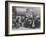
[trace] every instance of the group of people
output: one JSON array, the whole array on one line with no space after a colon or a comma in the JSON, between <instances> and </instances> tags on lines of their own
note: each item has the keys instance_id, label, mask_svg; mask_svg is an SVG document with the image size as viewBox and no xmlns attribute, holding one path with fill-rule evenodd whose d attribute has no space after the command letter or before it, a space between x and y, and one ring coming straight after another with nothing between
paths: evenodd
<instances>
[{"instance_id":1,"label":"group of people","mask_svg":"<svg viewBox=\"0 0 46 37\"><path fill-rule=\"evenodd\" d=\"M35 16L33 12L30 12L30 10L28 8L24 16L15 16L15 18L13 20L13 27L17 28L21 27L30 28L39 28L40 26L40 17L39 16ZM29 12L28 13L28 11L29 11Z\"/></svg>"},{"instance_id":2,"label":"group of people","mask_svg":"<svg viewBox=\"0 0 46 37\"><path fill-rule=\"evenodd\" d=\"M34 20L32 16L33 15L27 16L28 15L24 16L16 16L16 17L13 21L13 23L16 29L17 28L21 27L30 28L37 28L35 27L39 28L40 26L40 20L39 16L36 16Z\"/></svg>"},{"instance_id":3,"label":"group of people","mask_svg":"<svg viewBox=\"0 0 46 37\"><path fill-rule=\"evenodd\" d=\"M22 27L26 27L30 24L31 26L32 20L33 19L25 16L16 16L16 17L13 21L14 26L17 28Z\"/></svg>"}]
</instances>

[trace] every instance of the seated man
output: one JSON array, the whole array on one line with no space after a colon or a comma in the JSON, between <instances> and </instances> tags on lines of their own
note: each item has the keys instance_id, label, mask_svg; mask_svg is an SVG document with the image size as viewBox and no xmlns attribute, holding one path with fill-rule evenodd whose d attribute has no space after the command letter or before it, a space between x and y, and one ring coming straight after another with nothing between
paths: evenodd
<instances>
[{"instance_id":1,"label":"seated man","mask_svg":"<svg viewBox=\"0 0 46 37\"><path fill-rule=\"evenodd\" d=\"M25 22L24 26L28 28L31 28L32 27L32 23L33 23L32 17L28 16L26 16Z\"/></svg>"},{"instance_id":2,"label":"seated man","mask_svg":"<svg viewBox=\"0 0 46 37\"><path fill-rule=\"evenodd\" d=\"M35 20L34 24L35 22L35 28L39 28L40 26L40 17L38 16L36 16Z\"/></svg>"}]
</instances>

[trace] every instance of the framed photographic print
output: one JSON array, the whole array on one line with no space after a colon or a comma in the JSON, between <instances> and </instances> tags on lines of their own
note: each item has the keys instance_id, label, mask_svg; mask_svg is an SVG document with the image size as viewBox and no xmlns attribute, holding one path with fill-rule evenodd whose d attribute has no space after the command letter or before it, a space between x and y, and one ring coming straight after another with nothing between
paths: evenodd
<instances>
[{"instance_id":1,"label":"framed photographic print","mask_svg":"<svg viewBox=\"0 0 46 37\"><path fill-rule=\"evenodd\" d=\"M18 1L5 1L5 34L6 36L10 36L23 35L29 35L40 34L44 34L45 32L45 4L44 3L36 2L24 2L20 1L22 2Z\"/></svg>"}]
</instances>

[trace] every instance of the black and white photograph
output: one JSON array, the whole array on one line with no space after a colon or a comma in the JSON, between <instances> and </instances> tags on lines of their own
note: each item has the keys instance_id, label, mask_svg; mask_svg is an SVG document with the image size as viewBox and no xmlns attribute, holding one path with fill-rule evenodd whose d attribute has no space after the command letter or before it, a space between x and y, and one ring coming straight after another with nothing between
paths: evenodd
<instances>
[{"instance_id":1,"label":"black and white photograph","mask_svg":"<svg viewBox=\"0 0 46 37\"><path fill-rule=\"evenodd\" d=\"M30 34L28 35L32 34L30 35L37 34L44 34L45 30L45 25L44 24L45 22L44 17L45 19L44 14L45 13L44 10L45 12L44 5L46 4L42 3L30 2L31 3L27 2L20 2L14 1L16 2L12 1L14 2L6 2L6 6L5 4L6 10L6 17L7 15L6 19L7 21L6 22L7 26L6 24L6 35L23 35L27 34L25 35ZM7 18L8 18L9 19L7 19Z\"/></svg>"},{"instance_id":2,"label":"black and white photograph","mask_svg":"<svg viewBox=\"0 0 46 37\"><path fill-rule=\"evenodd\" d=\"M14 29L17 30L22 30L31 29L35 29L40 28L40 7L21 7L17 6L19 7L13 6L12 9L12 27L14 31Z\"/></svg>"}]
</instances>

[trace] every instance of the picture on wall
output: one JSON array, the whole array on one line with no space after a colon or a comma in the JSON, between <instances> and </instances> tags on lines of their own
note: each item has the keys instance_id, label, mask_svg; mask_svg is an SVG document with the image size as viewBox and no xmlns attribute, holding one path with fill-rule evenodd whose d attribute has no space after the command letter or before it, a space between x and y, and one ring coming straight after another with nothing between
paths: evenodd
<instances>
[{"instance_id":1,"label":"picture on wall","mask_svg":"<svg viewBox=\"0 0 46 37\"><path fill-rule=\"evenodd\" d=\"M9 36L22 35L27 35L40 34L44 34L45 32L45 4L43 3L30 2L26 2L14 1L6 1L5 4L5 19L6 17L5 22L5 34L6 36L11 35Z\"/></svg>"}]
</instances>

